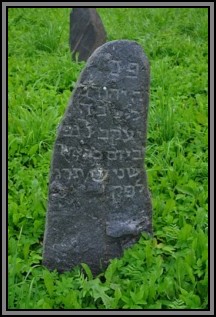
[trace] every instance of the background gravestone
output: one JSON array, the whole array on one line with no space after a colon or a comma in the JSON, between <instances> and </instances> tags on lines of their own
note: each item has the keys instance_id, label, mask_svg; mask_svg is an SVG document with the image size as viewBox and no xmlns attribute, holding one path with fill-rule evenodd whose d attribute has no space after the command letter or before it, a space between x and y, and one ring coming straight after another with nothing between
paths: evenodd
<instances>
[{"instance_id":1,"label":"background gravestone","mask_svg":"<svg viewBox=\"0 0 216 317\"><path fill-rule=\"evenodd\" d=\"M72 57L75 59L76 53L79 53L78 58L79 61L86 61L96 48L100 46L106 42L106 33L103 25L99 15L97 14L96 9L92 8L75 8L71 11L70 18L70 48L72 53Z\"/></svg>"},{"instance_id":2,"label":"background gravestone","mask_svg":"<svg viewBox=\"0 0 216 317\"><path fill-rule=\"evenodd\" d=\"M142 231L152 233L152 210L151 201L147 187L146 173L143 166L144 161L149 93L149 63L141 47L135 42L122 40L107 43L98 48L88 60L86 65L74 90L69 106L59 127L57 138L55 143L50 176L48 209L44 243L43 263L50 269L56 269L61 272L69 270L74 266L83 262L88 264L95 275L108 265L109 259L121 256L124 248L130 246L138 240Z\"/></svg>"}]
</instances>

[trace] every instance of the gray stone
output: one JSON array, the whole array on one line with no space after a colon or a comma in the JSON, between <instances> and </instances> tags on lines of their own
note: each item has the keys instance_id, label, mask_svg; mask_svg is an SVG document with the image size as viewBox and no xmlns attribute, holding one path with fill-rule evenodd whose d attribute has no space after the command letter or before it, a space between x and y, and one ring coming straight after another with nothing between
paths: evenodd
<instances>
[{"instance_id":1,"label":"gray stone","mask_svg":"<svg viewBox=\"0 0 216 317\"><path fill-rule=\"evenodd\" d=\"M97 12L95 8L75 8L71 11L70 18L70 47L72 54L73 60L78 52L78 61L86 61L96 48L100 46L106 42L106 33L100 17Z\"/></svg>"},{"instance_id":2,"label":"gray stone","mask_svg":"<svg viewBox=\"0 0 216 317\"><path fill-rule=\"evenodd\" d=\"M149 94L149 63L141 48L136 42L124 40L108 42L98 48L88 60L86 65L75 88L67 110L59 127L52 160L50 176L48 208L44 244L43 264L50 269L56 269L60 272L66 271L83 262L89 265L94 275L100 272L107 266L110 259L121 256L125 248L134 244L140 237L141 232L152 233L152 208L144 166L144 158L146 138Z\"/></svg>"}]
</instances>

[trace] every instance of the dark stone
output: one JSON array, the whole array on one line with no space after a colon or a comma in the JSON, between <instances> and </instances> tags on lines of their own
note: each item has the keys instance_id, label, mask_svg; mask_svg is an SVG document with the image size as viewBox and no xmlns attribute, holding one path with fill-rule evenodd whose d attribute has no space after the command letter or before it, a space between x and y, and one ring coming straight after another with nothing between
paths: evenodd
<instances>
[{"instance_id":1,"label":"dark stone","mask_svg":"<svg viewBox=\"0 0 216 317\"><path fill-rule=\"evenodd\" d=\"M96 9L92 8L74 8L70 15L70 47L72 54L73 60L78 52L78 61L86 61L91 54L93 53L96 48L100 46L106 42L106 33L103 25L99 15L97 14Z\"/></svg>"},{"instance_id":2,"label":"dark stone","mask_svg":"<svg viewBox=\"0 0 216 317\"><path fill-rule=\"evenodd\" d=\"M50 269L56 269L60 272L66 271L83 262L88 264L95 275L108 266L109 259L122 256L123 249L138 241L141 232L152 233L152 204L147 186L146 173L144 167L144 157L146 137L149 93L149 63L141 47L135 42L122 40L107 43L98 48L88 60L86 65L75 88L69 105L59 128L54 150L50 176L48 209L44 245L43 263Z\"/></svg>"}]
</instances>

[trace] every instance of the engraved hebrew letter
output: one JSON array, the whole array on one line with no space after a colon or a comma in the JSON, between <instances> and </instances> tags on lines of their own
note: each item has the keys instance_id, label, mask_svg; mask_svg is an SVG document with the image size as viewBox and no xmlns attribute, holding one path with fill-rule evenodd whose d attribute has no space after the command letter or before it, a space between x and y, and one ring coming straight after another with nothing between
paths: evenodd
<instances>
[{"instance_id":1,"label":"engraved hebrew letter","mask_svg":"<svg viewBox=\"0 0 216 317\"><path fill-rule=\"evenodd\" d=\"M133 198L135 194L135 190L134 186L130 185L126 185L128 186L124 186L124 192L125 196L129 198Z\"/></svg>"},{"instance_id":2,"label":"engraved hebrew letter","mask_svg":"<svg viewBox=\"0 0 216 317\"><path fill-rule=\"evenodd\" d=\"M125 174L124 171L124 169L122 168L118 168L120 169L113 169L113 171L116 175L118 178L119 179L123 179Z\"/></svg>"}]
</instances>

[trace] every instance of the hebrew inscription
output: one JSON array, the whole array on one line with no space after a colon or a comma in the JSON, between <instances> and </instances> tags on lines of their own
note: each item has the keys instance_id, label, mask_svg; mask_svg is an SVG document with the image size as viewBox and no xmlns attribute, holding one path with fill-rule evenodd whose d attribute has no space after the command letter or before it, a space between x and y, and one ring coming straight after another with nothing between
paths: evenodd
<instances>
[{"instance_id":1,"label":"hebrew inscription","mask_svg":"<svg viewBox=\"0 0 216 317\"><path fill-rule=\"evenodd\" d=\"M65 114L59 127L54 148L50 173L48 206L44 239L43 263L50 269L56 269L60 272L66 271L83 262L89 265L94 275L98 274L107 267L110 259L121 256L124 249L139 240L141 232L152 233L152 209L144 164L146 140L149 91L149 66L148 61L142 49L136 42L122 40L107 43L98 48L89 59L77 83Z\"/></svg>"}]
</instances>

